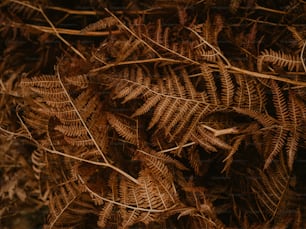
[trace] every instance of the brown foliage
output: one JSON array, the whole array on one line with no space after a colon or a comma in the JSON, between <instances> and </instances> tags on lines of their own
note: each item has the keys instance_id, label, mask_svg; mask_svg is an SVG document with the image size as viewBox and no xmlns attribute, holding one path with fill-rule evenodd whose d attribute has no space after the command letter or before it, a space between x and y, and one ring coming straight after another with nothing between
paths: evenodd
<instances>
[{"instance_id":1,"label":"brown foliage","mask_svg":"<svg viewBox=\"0 0 306 229\"><path fill-rule=\"evenodd\" d=\"M0 221L6 228L13 227L10 213L27 218L47 206L49 215L45 218L44 228L254 228L272 227L301 228L306 226L304 169L305 133L306 116L304 51L305 47L305 31L299 29L299 25L305 23L305 2L299 1L278 7L272 4L260 5L260 1L155 1L123 1L119 4L112 1L81 1L79 6L54 5L51 1L32 1L7 0L0 5L0 33L5 43L1 44L2 58L0 84L0 141L1 177L0 198L1 202ZM292 39L290 45L283 45L286 39ZM31 212L28 206L35 206Z\"/></svg>"}]
</instances>

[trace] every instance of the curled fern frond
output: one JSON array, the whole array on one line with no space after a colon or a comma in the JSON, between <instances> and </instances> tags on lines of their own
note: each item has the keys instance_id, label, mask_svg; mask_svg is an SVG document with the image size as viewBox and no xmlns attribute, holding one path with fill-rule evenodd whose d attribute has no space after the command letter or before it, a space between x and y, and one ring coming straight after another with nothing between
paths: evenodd
<instances>
[{"instance_id":1,"label":"curled fern frond","mask_svg":"<svg viewBox=\"0 0 306 229\"><path fill-rule=\"evenodd\" d=\"M277 52L272 50L264 50L258 58L257 63L257 67L259 72L261 72L263 68L263 63L267 62L270 63L274 64L281 67L287 67L289 71L291 71L295 69L297 72L302 67L302 63L299 56L294 55L290 54L285 54L284 52L280 51Z\"/></svg>"}]
</instances>

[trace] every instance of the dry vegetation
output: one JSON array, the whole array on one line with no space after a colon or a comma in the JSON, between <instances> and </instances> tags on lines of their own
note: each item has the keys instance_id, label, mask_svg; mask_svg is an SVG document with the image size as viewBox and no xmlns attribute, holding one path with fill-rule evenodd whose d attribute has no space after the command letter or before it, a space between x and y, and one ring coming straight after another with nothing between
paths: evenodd
<instances>
[{"instance_id":1,"label":"dry vegetation","mask_svg":"<svg viewBox=\"0 0 306 229\"><path fill-rule=\"evenodd\" d=\"M169 228L306 228L306 188L305 184L306 148L306 70L304 53L306 44L306 2L302 0L285 1L235 0L227 1L211 0L93 1L89 0L71 1L34 0L30 2L19 0L5 0L0 3L0 220L1 228Z\"/></svg>"}]
</instances>

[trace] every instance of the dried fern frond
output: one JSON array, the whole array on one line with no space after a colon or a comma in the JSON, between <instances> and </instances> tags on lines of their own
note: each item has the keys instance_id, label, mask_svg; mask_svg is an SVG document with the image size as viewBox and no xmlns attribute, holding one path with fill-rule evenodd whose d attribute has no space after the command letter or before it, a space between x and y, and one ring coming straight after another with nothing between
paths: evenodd
<instances>
[{"instance_id":1,"label":"dried fern frond","mask_svg":"<svg viewBox=\"0 0 306 229\"><path fill-rule=\"evenodd\" d=\"M80 33L84 33L86 32L102 30L108 28L110 28L114 26L120 26L120 25L116 19L112 17L108 17L101 19L96 22L92 23L88 25L80 31L82 32Z\"/></svg>"},{"instance_id":2,"label":"dried fern frond","mask_svg":"<svg viewBox=\"0 0 306 229\"><path fill-rule=\"evenodd\" d=\"M260 112L264 110L266 104L267 98L266 92L262 86L257 80L251 79L245 76L235 74L235 82L237 85L235 89L235 105L236 103L238 108L247 109L251 111L258 111Z\"/></svg>"},{"instance_id":3,"label":"dried fern frond","mask_svg":"<svg viewBox=\"0 0 306 229\"><path fill-rule=\"evenodd\" d=\"M59 190L50 196L49 205L50 212L49 214L48 223L44 225L44 229L59 228L70 228L79 224L84 223L84 219L88 214L92 213L96 214L96 210L90 201L82 199L83 195L77 182L75 181L68 181L57 188Z\"/></svg>"},{"instance_id":4,"label":"dried fern frond","mask_svg":"<svg viewBox=\"0 0 306 229\"><path fill-rule=\"evenodd\" d=\"M285 54L284 52L280 51L277 52L272 50L264 50L258 58L257 61L257 67L259 72L262 72L263 67L263 63L267 62L270 63L274 64L280 67L287 67L289 71L293 71L294 70L299 71L300 68L302 68L302 63L299 56L298 56L291 54Z\"/></svg>"},{"instance_id":5,"label":"dried fern frond","mask_svg":"<svg viewBox=\"0 0 306 229\"><path fill-rule=\"evenodd\" d=\"M35 3L37 3L38 2L34 1L31 3L27 1L22 1L22 0L20 1L9 1L9 11L13 13L19 15L17 14L21 15L27 19L32 19L30 18L36 17L40 14L39 13L36 9L32 9L37 7Z\"/></svg>"},{"instance_id":6,"label":"dried fern frond","mask_svg":"<svg viewBox=\"0 0 306 229\"><path fill-rule=\"evenodd\" d=\"M138 222L142 222L146 224L156 220L156 219L164 216L170 210L179 203L178 199L178 195L176 191L170 182L166 179L156 179L149 169L142 170L138 179L139 179L140 186L136 186L130 182L126 183L123 181L120 186L122 187L121 196L121 198L127 200L128 202L123 204L127 204L135 206L135 208L127 211L121 211L122 217L123 218L122 227L125 228L134 224ZM142 209L146 209L146 211L142 211ZM125 197L123 195L129 195Z\"/></svg>"},{"instance_id":7,"label":"dried fern frond","mask_svg":"<svg viewBox=\"0 0 306 229\"><path fill-rule=\"evenodd\" d=\"M218 41L217 41L219 33L222 31L224 23L221 15L220 14L216 14L212 21L208 15L208 17L205 22L206 23L201 24L198 24L192 28L195 31L200 34L204 41L205 40L207 42L206 44L202 44L207 47L207 43L209 44L217 48L218 50Z\"/></svg>"},{"instance_id":8,"label":"dried fern frond","mask_svg":"<svg viewBox=\"0 0 306 229\"><path fill-rule=\"evenodd\" d=\"M109 124L115 129L117 133L121 136L127 141L131 143L131 144L138 145L139 138L138 137L137 121L135 121L122 115L114 114L108 112L107 114L106 112L106 117Z\"/></svg>"},{"instance_id":9,"label":"dried fern frond","mask_svg":"<svg viewBox=\"0 0 306 229\"><path fill-rule=\"evenodd\" d=\"M265 127L269 127L273 126L277 124L277 120L271 116L267 114L262 114L264 113L258 112L258 111L235 107L236 108L232 109L238 113L248 116L252 118Z\"/></svg>"},{"instance_id":10,"label":"dried fern frond","mask_svg":"<svg viewBox=\"0 0 306 229\"><path fill-rule=\"evenodd\" d=\"M113 203L109 202L108 202L104 204L103 208L100 212L99 214L99 218L97 224L98 226L102 228L106 228L107 224L108 226L108 221L109 221L112 215L112 211L113 211L115 206L114 205Z\"/></svg>"},{"instance_id":11,"label":"dried fern frond","mask_svg":"<svg viewBox=\"0 0 306 229\"><path fill-rule=\"evenodd\" d=\"M287 156L288 160L288 165L291 171L293 169L293 165L295 160L295 156L298 149L298 144L300 140L301 136L303 132L303 120L302 113L301 109L298 104L298 100L295 95L292 91L290 91L289 96L289 110L291 123L290 130L286 147Z\"/></svg>"},{"instance_id":12,"label":"dried fern frond","mask_svg":"<svg viewBox=\"0 0 306 229\"><path fill-rule=\"evenodd\" d=\"M297 42L300 49L302 49L303 46L305 42L305 38L298 32L296 28L292 26L289 26L287 27L288 29L292 34L294 38Z\"/></svg>"},{"instance_id":13,"label":"dried fern frond","mask_svg":"<svg viewBox=\"0 0 306 229\"><path fill-rule=\"evenodd\" d=\"M103 200L105 204L99 214L101 220L100 225L108 225L110 219L110 215L113 209L117 209L117 214L119 210L119 222L116 223L119 228L127 228L137 223L141 222L145 224L148 224L164 217L169 216L171 210L179 204L178 194L175 188L171 182L163 177L157 177L149 168L145 168L139 172L138 185L124 178L118 179L117 174L113 173L115 176L111 175L109 179L110 183L108 185L111 191L109 194L101 193L94 189L79 176L84 186L84 190L96 198Z\"/></svg>"},{"instance_id":14,"label":"dried fern frond","mask_svg":"<svg viewBox=\"0 0 306 229\"><path fill-rule=\"evenodd\" d=\"M82 89L87 88L89 86L90 82L89 77L88 78L87 74L83 74L81 75L74 75L66 77L65 80L66 81L70 84Z\"/></svg>"},{"instance_id":15,"label":"dried fern frond","mask_svg":"<svg viewBox=\"0 0 306 229\"><path fill-rule=\"evenodd\" d=\"M23 114L22 113L22 118L25 123L29 129L30 128L34 130L32 131L36 133L34 134L38 136L45 134L48 129L50 118L49 116L45 114L45 110L39 106L35 105L37 106L32 105L31 108L32 109L23 109L25 110Z\"/></svg>"},{"instance_id":16,"label":"dried fern frond","mask_svg":"<svg viewBox=\"0 0 306 229\"><path fill-rule=\"evenodd\" d=\"M53 126L45 130L47 135L52 129L63 135L55 140L62 143L60 144L55 144L60 148L68 143L69 147L85 147L89 150L87 155L89 158L95 155L94 161L100 160L97 158L101 156L101 160L105 162L106 167L111 167L115 170L120 171L135 182L138 182L128 174L116 167L110 164L106 155L107 139L108 141L107 134L108 128L106 123L106 115L103 116L103 112L101 108L104 105L100 99L100 94L95 92L91 87L82 90L75 95L69 93L70 84L66 84L65 85L58 72L58 76L41 76L34 79L25 79L23 84L28 86L29 89L35 90L35 96L33 96L32 100L44 108L44 113L49 117L55 118L59 121L54 121ZM64 151L63 155L76 157L81 160L79 155L70 155L76 153L67 147L62 149ZM56 92L50 92L50 88L54 88ZM52 141L51 139L51 145L55 145Z\"/></svg>"},{"instance_id":17,"label":"dried fern frond","mask_svg":"<svg viewBox=\"0 0 306 229\"><path fill-rule=\"evenodd\" d=\"M192 90L191 87L184 87L179 81L173 70L170 69L164 73L169 75L169 78L159 79L156 86L150 83L150 79L143 74L137 74L137 79L121 79L111 78L111 86L115 95L114 98L124 98L124 103L136 98L140 95L145 95L146 101L143 105L134 112L133 117L141 115L145 113L154 107L154 113L148 127L150 129L157 124L159 129L167 128L166 136L167 134L172 140L179 135L182 136L182 144L188 141L190 135L200 118L211 111L210 105L201 97ZM188 82L188 77L184 79L186 83L187 81L189 86L192 84ZM186 132L182 135L183 130Z\"/></svg>"},{"instance_id":18,"label":"dried fern frond","mask_svg":"<svg viewBox=\"0 0 306 229\"><path fill-rule=\"evenodd\" d=\"M238 151L239 147L240 146L242 141L244 140L245 136L241 135L243 136L239 136L235 141L233 145L231 150L229 152L225 159L223 161L225 164L223 169L222 172L226 172L228 175L229 171L229 170L231 166L234 159L234 156L237 151Z\"/></svg>"},{"instance_id":19,"label":"dried fern frond","mask_svg":"<svg viewBox=\"0 0 306 229\"><path fill-rule=\"evenodd\" d=\"M32 166L33 170L35 173L35 178L39 180L41 174L46 167L47 165L47 161L45 156L45 152L41 150L36 150L31 153Z\"/></svg>"},{"instance_id":20,"label":"dried fern frond","mask_svg":"<svg viewBox=\"0 0 306 229\"><path fill-rule=\"evenodd\" d=\"M188 151L188 161L194 171L196 175L202 175L203 171L200 170L201 164L202 163L200 159L200 155L198 149L197 151L196 147L191 147Z\"/></svg>"},{"instance_id":21,"label":"dried fern frond","mask_svg":"<svg viewBox=\"0 0 306 229\"><path fill-rule=\"evenodd\" d=\"M82 141L85 145L98 146L93 136L90 132L88 121L92 115L92 111L95 110L98 103L98 96L93 94L93 91L88 89L82 92L75 100L68 94L67 90L57 76L40 76L29 79L23 79L22 85L26 86L40 97L34 99L37 101L45 108L44 112L49 115L57 117L62 124L55 128L63 133L67 137L66 139L71 143L80 144ZM98 147L98 151L100 150L103 156L104 155L99 147ZM72 136L76 137L73 142Z\"/></svg>"},{"instance_id":22,"label":"dried fern frond","mask_svg":"<svg viewBox=\"0 0 306 229\"><path fill-rule=\"evenodd\" d=\"M300 107L298 105L298 101L293 92L290 91L288 101L289 107L287 104L284 94L276 83L272 81L272 89L274 104L276 112L276 116L280 123L278 129L275 134L273 134L274 137L272 141L272 149L265 163L265 168L267 168L271 162L274 157L282 151L284 146L286 145L286 149L288 160L288 165L290 169L292 169L295 156L297 149L298 142L299 142L302 125L302 120Z\"/></svg>"},{"instance_id":23,"label":"dried fern frond","mask_svg":"<svg viewBox=\"0 0 306 229\"><path fill-rule=\"evenodd\" d=\"M201 64L201 69L202 77L205 82L205 85L207 93L209 94L210 102L217 105L218 104L220 104L220 96L218 95L216 83L215 79L212 73L212 70L204 63ZM225 84L224 86L226 86Z\"/></svg>"},{"instance_id":24,"label":"dried fern frond","mask_svg":"<svg viewBox=\"0 0 306 229\"><path fill-rule=\"evenodd\" d=\"M221 98L222 102L225 106L230 107L234 101L233 102L234 92L234 84L232 79L229 73L226 69L224 64L220 61L218 63L220 72L221 88Z\"/></svg>"},{"instance_id":25,"label":"dried fern frond","mask_svg":"<svg viewBox=\"0 0 306 229\"><path fill-rule=\"evenodd\" d=\"M265 169L267 169L270 165L275 157L282 152L284 146L285 146L287 138L288 132L282 128L281 128L274 132L271 146L268 146L267 148L267 152L268 156L265 160L264 170Z\"/></svg>"},{"instance_id":26,"label":"dried fern frond","mask_svg":"<svg viewBox=\"0 0 306 229\"><path fill-rule=\"evenodd\" d=\"M196 142L209 152L210 151L216 152L218 150L216 149L230 150L232 147L218 137L208 130L202 125L198 125L192 134L191 139Z\"/></svg>"},{"instance_id":27,"label":"dried fern frond","mask_svg":"<svg viewBox=\"0 0 306 229\"><path fill-rule=\"evenodd\" d=\"M289 201L292 194L291 187L292 176L285 160L284 156L280 152L278 159L274 160L272 165L265 171L258 170L260 179L252 179L252 183L251 188L255 195L256 201L255 205L257 209L258 214L266 221L270 221L279 215L283 213L290 213L286 207L286 201Z\"/></svg>"},{"instance_id":28,"label":"dried fern frond","mask_svg":"<svg viewBox=\"0 0 306 229\"><path fill-rule=\"evenodd\" d=\"M57 77L53 75L40 75L42 76L38 76L30 78L23 78L21 82L21 86L26 88L27 90L30 86L30 89L35 88L49 88L53 89L56 88L60 88L60 84L58 81Z\"/></svg>"},{"instance_id":29,"label":"dried fern frond","mask_svg":"<svg viewBox=\"0 0 306 229\"><path fill-rule=\"evenodd\" d=\"M161 152L157 152L150 148L148 147L143 148L145 149L137 149L134 156L135 159L143 161L145 163L149 162L154 164L154 163L159 161L165 164L166 165L171 165L171 166L176 168L179 170L188 170L184 164L173 158L169 155L165 153ZM160 174L161 176L165 176L167 174ZM149 161L152 160L152 162Z\"/></svg>"},{"instance_id":30,"label":"dried fern frond","mask_svg":"<svg viewBox=\"0 0 306 229\"><path fill-rule=\"evenodd\" d=\"M284 124L289 122L290 118L289 117L289 112L286 105L286 101L284 93L281 90L278 85L275 81L273 81L271 82L272 88L273 98L274 104L276 111L276 115L278 119L279 120Z\"/></svg>"},{"instance_id":31,"label":"dried fern frond","mask_svg":"<svg viewBox=\"0 0 306 229\"><path fill-rule=\"evenodd\" d=\"M178 210L179 214L178 218L186 216L191 220L193 226L201 228L223 228L224 226L222 222L218 218L214 207L204 188L195 186L192 181L189 181L184 184L182 188L185 192L186 197L185 200L186 205L179 209Z\"/></svg>"}]
</instances>

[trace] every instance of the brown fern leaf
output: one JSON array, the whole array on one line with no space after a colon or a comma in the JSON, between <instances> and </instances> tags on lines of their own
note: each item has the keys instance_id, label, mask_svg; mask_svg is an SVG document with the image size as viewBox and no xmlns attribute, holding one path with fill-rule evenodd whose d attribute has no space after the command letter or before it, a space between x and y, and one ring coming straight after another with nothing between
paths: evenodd
<instances>
[{"instance_id":1,"label":"brown fern leaf","mask_svg":"<svg viewBox=\"0 0 306 229\"><path fill-rule=\"evenodd\" d=\"M150 161L152 158L153 160L154 161L149 163L155 163L153 162L160 161L164 163L164 164L173 166L180 170L188 170L185 165L165 153L161 152L157 152L148 147L143 148L145 149L137 149L137 150L134 156L134 159L144 160L144 164L145 163L147 163L145 161ZM167 174L162 174L160 175L164 176Z\"/></svg>"},{"instance_id":2,"label":"brown fern leaf","mask_svg":"<svg viewBox=\"0 0 306 229\"><path fill-rule=\"evenodd\" d=\"M40 178L40 176L44 169L47 165L47 159L45 155L45 152L41 150L36 150L32 152L31 156L32 164L33 164L32 167L35 174L35 178L39 180Z\"/></svg>"},{"instance_id":3,"label":"brown fern leaf","mask_svg":"<svg viewBox=\"0 0 306 229\"><path fill-rule=\"evenodd\" d=\"M197 32L203 37L203 39L213 46L218 47L218 41L217 43L218 36L221 31L223 28L223 20L221 16L222 15L215 15L215 16L212 23L210 18L208 17L205 22L206 23L195 25L197 26L193 29Z\"/></svg>"},{"instance_id":4,"label":"brown fern leaf","mask_svg":"<svg viewBox=\"0 0 306 229\"><path fill-rule=\"evenodd\" d=\"M185 216L189 216L193 226L196 228L224 228L223 224L217 217L215 210L211 201L207 195L205 191L207 191L202 187L198 187L193 184L192 181L189 181L184 184L182 188L184 191L186 196L185 199L186 206L184 206L178 210L179 214L178 218Z\"/></svg>"},{"instance_id":5,"label":"brown fern leaf","mask_svg":"<svg viewBox=\"0 0 306 229\"><path fill-rule=\"evenodd\" d=\"M104 204L103 208L100 212L99 214L99 218L97 224L99 227L104 228L107 226L108 221L112 215L112 212L114 208L114 204L110 202L108 202Z\"/></svg>"},{"instance_id":6,"label":"brown fern leaf","mask_svg":"<svg viewBox=\"0 0 306 229\"><path fill-rule=\"evenodd\" d=\"M29 128L33 129L33 132L35 132L35 135L39 136L47 132L49 124L50 117L49 116L45 114L45 109L42 108L38 106L34 106L34 105L30 108L32 109L28 109L24 108L25 110L26 111L22 114L22 118L27 126Z\"/></svg>"},{"instance_id":7,"label":"brown fern leaf","mask_svg":"<svg viewBox=\"0 0 306 229\"><path fill-rule=\"evenodd\" d=\"M38 76L30 78L23 78L21 82L21 86L24 87L28 88L30 85L31 89L30 87L31 90L37 88L53 88L51 89L59 88L61 87L56 76L52 75L41 75L43 76Z\"/></svg>"},{"instance_id":8,"label":"brown fern leaf","mask_svg":"<svg viewBox=\"0 0 306 229\"><path fill-rule=\"evenodd\" d=\"M274 133L273 138L271 143L271 147L268 146L267 149L268 149L267 152L268 156L265 160L264 169L267 169L270 165L275 157L277 155L281 153L286 143L288 132L282 128L278 129L280 130L274 131L277 133Z\"/></svg>"},{"instance_id":9,"label":"brown fern leaf","mask_svg":"<svg viewBox=\"0 0 306 229\"><path fill-rule=\"evenodd\" d=\"M235 82L239 86L235 87L235 106L239 107L240 108L261 112L263 110L267 100L265 91L263 89L262 85L259 84L258 81L249 78L242 75L235 74Z\"/></svg>"},{"instance_id":10,"label":"brown fern leaf","mask_svg":"<svg viewBox=\"0 0 306 229\"><path fill-rule=\"evenodd\" d=\"M272 89L273 99L275 110L275 118L268 114L265 114L252 110L237 108L233 108L237 112L246 115L254 119L259 123L265 128L268 128L269 136L271 137L270 142L263 150L266 159L265 161L264 168L267 169L272 162L274 158L286 148L289 169L291 169L294 162L295 154L297 152L297 148L301 133L302 122L303 122L301 106L298 105L299 101L291 90L290 92L289 90L288 103L284 94L280 89L276 82L272 82Z\"/></svg>"},{"instance_id":11,"label":"brown fern leaf","mask_svg":"<svg viewBox=\"0 0 306 229\"><path fill-rule=\"evenodd\" d=\"M190 62L194 62L195 60L202 59L201 54L201 47L198 51L197 49L198 42L193 39L184 40L178 39L172 36L174 32L178 35L184 31L180 25L168 27L168 25L164 26L159 18L155 24L151 25L147 25L146 30L142 29L139 35L148 41L149 44L153 47L164 57L169 58L186 60ZM137 30L137 28L134 29Z\"/></svg>"},{"instance_id":12,"label":"brown fern leaf","mask_svg":"<svg viewBox=\"0 0 306 229\"><path fill-rule=\"evenodd\" d=\"M83 128L83 126L76 123L77 124L69 125L57 125L54 129L62 133L70 139L78 137L85 136L87 135L87 133L86 129Z\"/></svg>"},{"instance_id":13,"label":"brown fern leaf","mask_svg":"<svg viewBox=\"0 0 306 229\"><path fill-rule=\"evenodd\" d=\"M179 204L178 194L172 182L165 178L156 176L150 169L145 168L139 172L138 184L136 184L127 179L118 177L118 174L114 172L110 176L108 186L109 193L101 193L101 188L95 189L93 185L88 184L81 178L84 188L84 190L97 199L101 199L105 203L111 203L106 205L105 205L100 213L100 217L102 221L101 224L105 225L109 225L110 217L107 217L111 212L112 207L117 210L118 217L117 226L120 228L127 228L137 223L142 222L147 224L168 216L171 214L171 210Z\"/></svg>"},{"instance_id":14,"label":"brown fern leaf","mask_svg":"<svg viewBox=\"0 0 306 229\"><path fill-rule=\"evenodd\" d=\"M291 26L288 26L287 28L292 34L294 38L297 42L300 49L302 49L303 46L305 42L305 40L301 34L297 31L295 27Z\"/></svg>"},{"instance_id":15,"label":"brown fern leaf","mask_svg":"<svg viewBox=\"0 0 306 229\"><path fill-rule=\"evenodd\" d=\"M200 44L195 47L196 50L194 51L198 52L195 54L200 57L197 59L199 59L204 62L204 61L213 62L213 63L218 62L218 55L215 50L209 49L210 50L205 50L204 46L202 45L204 44Z\"/></svg>"},{"instance_id":16,"label":"brown fern leaf","mask_svg":"<svg viewBox=\"0 0 306 229\"><path fill-rule=\"evenodd\" d=\"M143 114L152 108L155 107L153 115L148 127L149 129L158 124L158 129L163 129L169 125L171 126L171 130L168 126L166 134L170 137L171 142L176 136L182 136L182 145L187 141L200 118L212 111L208 103L199 94L195 94L195 90L191 90L191 83L187 81L190 80L185 77L185 81L188 87L186 88L182 85L177 76L172 69L166 69L165 74L169 74L169 77L158 80L156 85L152 85L145 75L138 75L135 81L128 79L121 79L111 78L111 87L115 87L113 90L116 98L124 98L128 97L129 100L135 99L139 95L143 95L147 101L139 108L134 113L133 117ZM129 102L126 98L123 102ZM181 105L183 108L183 113L180 107ZM182 132L184 132L183 137Z\"/></svg>"},{"instance_id":17,"label":"brown fern leaf","mask_svg":"<svg viewBox=\"0 0 306 229\"><path fill-rule=\"evenodd\" d=\"M226 172L228 175L229 171L229 170L231 166L234 159L234 154L238 151L239 147L240 146L242 141L244 140L245 136L241 135L243 136L239 136L235 141L232 148L229 152L225 159L223 161L225 164L223 168L222 172Z\"/></svg>"},{"instance_id":18,"label":"brown fern leaf","mask_svg":"<svg viewBox=\"0 0 306 229\"><path fill-rule=\"evenodd\" d=\"M10 1L9 6L9 10L10 12L18 15L19 14L26 18L27 19L34 18L32 17L36 17L41 13L39 12L32 7L36 7L36 6L31 4L34 4L27 1L15 1L17 2Z\"/></svg>"},{"instance_id":19,"label":"brown fern leaf","mask_svg":"<svg viewBox=\"0 0 306 229\"><path fill-rule=\"evenodd\" d=\"M75 99L71 97L59 76L40 76L29 79L24 79L21 85L28 86L38 97L33 100L36 101L42 106L44 107L44 112L50 116L56 117L60 120L61 124L54 128L63 133L67 142L73 145L79 146L82 145L94 147L101 156L106 160L104 153L99 145L93 130L97 123L93 123L99 121L95 118L99 113L93 113L94 110L98 109L99 99L99 95L94 93L94 91L88 88L79 94Z\"/></svg>"},{"instance_id":20,"label":"brown fern leaf","mask_svg":"<svg viewBox=\"0 0 306 229\"><path fill-rule=\"evenodd\" d=\"M59 187L57 192L50 196L49 207L50 211L49 215L48 222L43 228L70 228L74 226L78 225L83 222L84 218L88 214L92 213L96 213L96 211L90 202L86 201L82 197L82 193L77 182L75 181L68 181Z\"/></svg>"},{"instance_id":21,"label":"brown fern leaf","mask_svg":"<svg viewBox=\"0 0 306 229\"><path fill-rule=\"evenodd\" d=\"M113 91L115 95L113 99L121 98L125 98L124 99L122 103L126 103L128 101L136 98L144 94L146 88L145 87L148 87L151 83L151 81L149 77L143 77L145 76L144 71L140 68L131 68L130 70L126 71L128 69L124 70L123 74L125 77L129 77L131 79L124 80L119 82L115 80L114 82L110 84L110 87L116 89ZM131 85L131 82L137 82L137 84L135 85ZM143 85L144 87L139 87L139 85Z\"/></svg>"},{"instance_id":22,"label":"brown fern leaf","mask_svg":"<svg viewBox=\"0 0 306 229\"><path fill-rule=\"evenodd\" d=\"M88 25L80 31L83 33L93 31L104 30L102 29L110 28L114 26L120 26L120 25L116 19L114 17L110 16L111 17L108 17L101 19L96 22L92 23Z\"/></svg>"},{"instance_id":23,"label":"brown fern leaf","mask_svg":"<svg viewBox=\"0 0 306 229\"><path fill-rule=\"evenodd\" d=\"M143 154L138 154L136 158L142 161L144 166L150 170L152 174L155 174L155 176L160 178L161 179L167 179L170 181L168 182L173 182L174 180L172 173L171 174L170 170L163 160L161 160L158 158L154 157L154 156L153 152L149 153ZM146 155L150 155L153 154L153 156L148 156ZM140 151L135 151L138 152Z\"/></svg>"},{"instance_id":24,"label":"brown fern leaf","mask_svg":"<svg viewBox=\"0 0 306 229\"><path fill-rule=\"evenodd\" d=\"M282 67L287 67L289 71L291 71L295 69L297 72L302 67L302 63L299 56L294 56L290 54L286 54L281 51L277 52L272 50L264 50L258 58L257 63L257 67L259 72L261 72L263 68L263 64L264 62L268 62L279 66Z\"/></svg>"},{"instance_id":25,"label":"brown fern leaf","mask_svg":"<svg viewBox=\"0 0 306 229\"><path fill-rule=\"evenodd\" d=\"M253 110L252 110L241 108L236 107L232 109L238 113L248 116L254 119L263 126L266 127L270 127L277 124L277 120L271 116L267 114L264 114L260 112Z\"/></svg>"},{"instance_id":26,"label":"brown fern leaf","mask_svg":"<svg viewBox=\"0 0 306 229\"><path fill-rule=\"evenodd\" d=\"M206 65L208 64L203 63L201 66L201 70L203 79L205 82L206 90L207 92L210 96L210 102L217 105L218 104L220 104L220 99L218 94L217 91L216 83L213 75L211 69Z\"/></svg>"},{"instance_id":27,"label":"brown fern leaf","mask_svg":"<svg viewBox=\"0 0 306 229\"><path fill-rule=\"evenodd\" d=\"M123 116L124 115L115 114L107 112L106 115L107 120L110 125L116 130L116 132L126 140L132 144L137 145L138 145L138 134L137 123L133 120L130 118Z\"/></svg>"},{"instance_id":28,"label":"brown fern leaf","mask_svg":"<svg viewBox=\"0 0 306 229\"><path fill-rule=\"evenodd\" d=\"M251 188L255 195L257 212L265 221L270 221L274 219L278 215L282 214L282 212L289 212L286 206L288 206L285 202L289 200L291 195L290 187L292 179L291 174L284 157L283 153L280 153L278 159L274 160L272 165L265 171L258 170L260 178L256 178L252 179L253 182ZM252 177L258 177L254 173Z\"/></svg>"},{"instance_id":29,"label":"brown fern leaf","mask_svg":"<svg viewBox=\"0 0 306 229\"><path fill-rule=\"evenodd\" d=\"M188 151L188 159L189 163L194 171L196 175L197 175L201 176L203 173L204 172L200 170L201 165L201 161L199 151L195 148L197 147L191 147Z\"/></svg>"},{"instance_id":30,"label":"brown fern leaf","mask_svg":"<svg viewBox=\"0 0 306 229\"><path fill-rule=\"evenodd\" d=\"M214 136L214 134L208 130L202 125L198 125L195 130L192 134L192 138L195 142L199 143L202 147L208 151L217 151L217 148L226 150L230 150L232 147L218 137Z\"/></svg>"},{"instance_id":31,"label":"brown fern leaf","mask_svg":"<svg viewBox=\"0 0 306 229\"><path fill-rule=\"evenodd\" d=\"M229 73L226 69L224 64L220 61L218 64L220 72L221 88L221 99L224 105L228 107L232 105L233 101L234 93L234 86L233 82Z\"/></svg>"},{"instance_id":32,"label":"brown fern leaf","mask_svg":"<svg viewBox=\"0 0 306 229\"><path fill-rule=\"evenodd\" d=\"M292 128L291 126L290 131L286 148L288 160L288 165L290 170L292 170L296 152L297 152L298 143L300 139L300 135L302 134L302 129L301 129L303 124L302 117L302 113L299 106L298 107L298 102L294 92L290 91L289 94L289 109Z\"/></svg>"},{"instance_id":33,"label":"brown fern leaf","mask_svg":"<svg viewBox=\"0 0 306 229\"><path fill-rule=\"evenodd\" d=\"M274 157L282 151L287 139L288 133L288 126L290 126L289 110L288 109L286 105L286 100L283 93L280 89L276 82L272 81L271 83L272 87L273 99L276 112L277 119L280 121L280 125L281 125L277 131L273 134L272 147L268 157L266 159L264 167L265 169L268 168Z\"/></svg>"},{"instance_id":34,"label":"brown fern leaf","mask_svg":"<svg viewBox=\"0 0 306 229\"><path fill-rule=\"evenodd\" d=\"M100 163L96 161L103 161L104 166L110 167L120 173L137 183L137 181L119 168L112 165L107 161L109 160L106 156L106 149L108 141L108 130L106 117L101 109L103 104L100 99L100 95L93 90L93 88L89 87L80 91L76 90L70 95L69 90L71 85L64 84L64 83L58 71L57 76L37 77L36 82L32 79L26 80L24 81L28 84L29 88L48 88L54 88L62 94L56 99L52 99L52 93L36 92L32 96L33 101L44 107L44 113L53 119L54 119L48 128L45 133L50 141L48 147L62 152L61 154L66 158L73 157L78 160L88 159L92 163ZM71 162L67 162L65 168L69 171L71 167ZM87 152L85 153L79 150L80 149L87 149ZM75 146L77 150L72 150Z\"/></svg>"},{"instance_id":35,"label":"brown fern leaf","mask_svg":"<svg viewBox=\"0 0 306 229\"><path fill-rule=\"evenodd\" d=\"M66 81L71 85L73 85L79 88L83 89L88 87L90 83L89 76L88 78L87 74L84 74L80 75L74 75L66 77L65 80Z\"/></svg>"},{"instance_id":36,"label":"brown fern leaf","mask_svg":"<svg viewBox=\"0 0 306 229\"><path fill-rule=\"evenodd\" d=\"M167 215L167 211L168 212L179 203L178 198L176 191L170 182L166 179L160 179L154 176L149 169L143 169L140 173L138 178L140 185L136 186L133 183L122 180L121 185L121 198L129 201L122 204L133 206L130 210L121 208L122 222L122 228L126 228L136 223L141 222L148 224ZM126 197L122 196L123 195L129 195Z\"/></svg>"},{"instance_id":37,"label":"brown fern leaf","mask_svg":"<svg viewBox=\"0 0 306 229\"><path fill-rule=\"evenodd\" d=\"M276 111L276 115L278 119L279 120L280 120L282 124L285 124L290 122L289 113L288 109L287 109L285 96L281 90L278 85L275 81L271 81L273 98L274 104Z\"/></svg>"},{"instance_id":38,"label":"brown fern leaf","mask_svg":"<svg viewBox=\"0 0 306 229\"><path fill-rule=\"evenodd\" d=\"M135 55L136 51L142 47L142 42L140 40L132 38L129 39L131 40L125 41L125 42L123 46L120 51L120 55L117 55L116 61L119 62L128 60L129 58L132 54Z\"/></svg>"},{"instance_id":39,"label":"brown fern leaf","mask_svg":"<svg viewBox=\"0 0 306 229\"><path fill-rule=\"evenodd\" d=\"M126 61L138 59L142 55L143 49L143 43L141 40L137 39L136 40L133 36L128 39L130 40L122 39L115 40L112 42L106 42L101 44L100 48L97 49L94 55L94 57L98 62L102 63L106 66L104 67L110 66L113 64L120 63Z\"/></svg>"}]
</instances>

